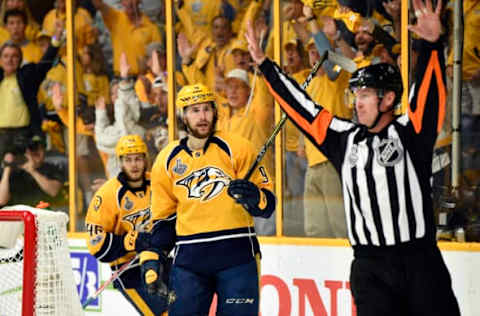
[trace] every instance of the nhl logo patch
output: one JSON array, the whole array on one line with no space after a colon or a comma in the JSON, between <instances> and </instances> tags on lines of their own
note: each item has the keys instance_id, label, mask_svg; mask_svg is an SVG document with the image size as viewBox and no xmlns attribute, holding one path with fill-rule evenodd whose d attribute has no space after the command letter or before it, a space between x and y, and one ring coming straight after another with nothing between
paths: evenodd
<instances>
[{"instance_id":1,"label":"nhl logo patch","mask_svg":"<svg viewBox=\"0 0 480 316\"><path fill-rule=\"evenodd\" d=\"M182 163L181 159L177 159L176 162L176 163L172 170L177 174L179 175L183 175L186 171L187 169L187 165Z\"/></svg>"},{"instance_id":2,"label":"nhl logo patch","mask_svg":"<svg viewBox=\"0 0 480 316\"><path fill-rule=\"evenodd\" d=\"M377 161L380 165L385 167L389 167L393 166L399 162L400 162L403 156L403 150L399 143L399 139L387 138L388 139L383 139L380 143L375 149L377 156Z\"/></svg>"}]
</instances>

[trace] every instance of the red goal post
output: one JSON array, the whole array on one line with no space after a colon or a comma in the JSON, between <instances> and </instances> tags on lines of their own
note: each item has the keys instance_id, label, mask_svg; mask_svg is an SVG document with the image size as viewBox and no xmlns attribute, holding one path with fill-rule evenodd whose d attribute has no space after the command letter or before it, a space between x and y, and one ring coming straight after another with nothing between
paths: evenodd
<instances>
[{"instance_id":1,"label":"red goal post","mask_svg":"<svg viewBox=\"0 0 480 316\"><path fill-rule=\"evenodd\" d=\"M43 315L67 315L71 316L83 315L74 279L68 246L66 231L68 216L61 212L37 209L22 205L0 209L0 280L0 315L20 315L24 316Z\"/></svg>"},{"instance_id":2,"label":"red goal post","mask_svg":"<svg viewBox=\"0 0 480 316\"><path fill-rule=\"evenodd\" d=\"M0 212L0 222L7 221L21 221L24 225L24 241L23 258L24 262L23 267L23 279L22 302L22 316L28 316L33 315L34 307L34 289L36 269L35 261L35 257L37 234L37 227L34 215L28 211L15 211L8 210Z\"/></svg>"}]
</instances>

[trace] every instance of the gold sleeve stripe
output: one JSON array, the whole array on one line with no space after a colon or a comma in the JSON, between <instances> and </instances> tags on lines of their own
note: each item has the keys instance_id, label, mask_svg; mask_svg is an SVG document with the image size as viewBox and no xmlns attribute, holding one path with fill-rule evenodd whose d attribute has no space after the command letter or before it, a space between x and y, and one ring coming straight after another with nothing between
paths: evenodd
<instances>
[{"instance_id":1,"label":"gold sleeve stripe","mask_svg":"<svg viewBox=\"0 0 480 316\"><path fill-rule=\"evenodd\" d=\"M159 260L159 256L156 252L148 251L142 251L140 255L140 264L142 264L146 261L153 260Z\"/></svg>"}]
</instances>

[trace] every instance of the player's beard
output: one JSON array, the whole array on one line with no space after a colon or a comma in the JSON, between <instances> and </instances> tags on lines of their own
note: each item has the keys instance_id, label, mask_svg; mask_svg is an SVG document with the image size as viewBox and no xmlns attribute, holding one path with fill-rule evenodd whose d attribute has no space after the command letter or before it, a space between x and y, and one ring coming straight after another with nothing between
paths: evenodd
<instances>
[{"instance_id":1,"label":"player's beard","mask_svg":"<svg viewBox=\"0 0 480 316\"><path fill-rule=\"evenodd\" d=\"M196 138L202 139L205 138L209 137L214 131L215 125L213 122L209 122L210 125L208 131L204 133L200 132L198 128L194 128L189 124L188 120L185 120L185 124L190 134Z\"/></svg>"},{"instance_id":2,"label":"player's beard","mask_svg":"<svg viewBox=\"0 0 480 316\"><path fill-rule=\"evenodd\" d=\"M143 168L143 171L136 176L131 174L130 172L126 172L128 171L123 167L122 166L122 170L125 176L127 182L136 182L142 180L145 176L146 171L146 167Z\"/></svg>"}]
</instances>

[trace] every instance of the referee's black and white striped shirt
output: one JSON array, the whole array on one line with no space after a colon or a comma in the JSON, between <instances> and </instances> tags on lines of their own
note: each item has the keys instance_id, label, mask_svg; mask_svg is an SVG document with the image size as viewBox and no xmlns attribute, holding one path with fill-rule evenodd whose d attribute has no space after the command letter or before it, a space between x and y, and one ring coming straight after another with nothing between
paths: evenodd
<instances>
[{"instance_id":1,"label":"referee's black and white striped shirt","mask_svg":"<svg viewBox=\"0 0 480 316\"><path fill-rule=\"evenodd\" d=\"M430 176L434 144L444 118L446 95L444 83L444 62L442 44L423 41L416 71L415 91L412 96L408 113L395 119L379 133L369 133L365 127L334 117L320 105L313 102L307 94L273 62L267 59L260 66L270 90L288 116L304 133L329 159L341 175L349 239L354 249L377 249L383 247L424 243L429 244L435 242L435 228L431 196Z\"/></svg>"}]
</instances>

